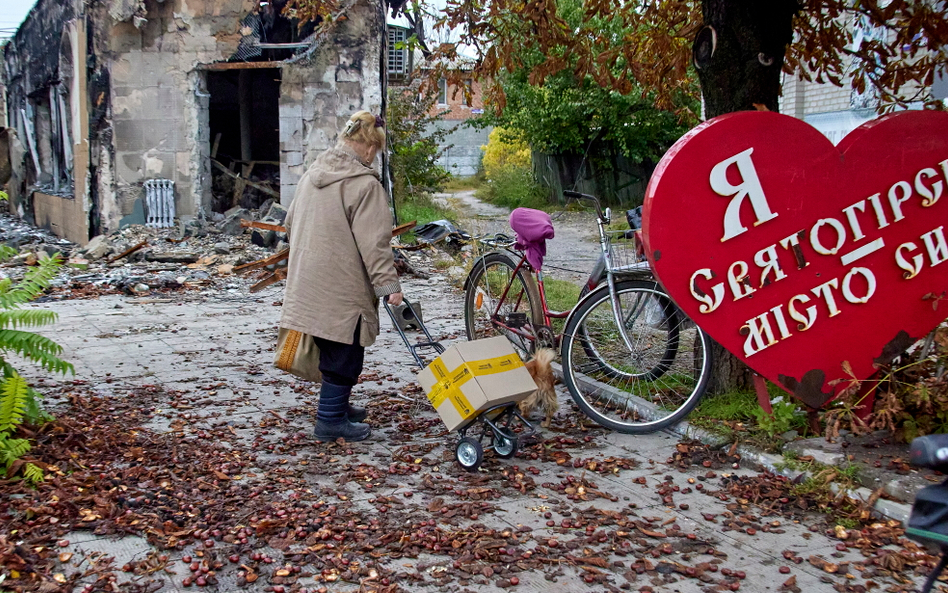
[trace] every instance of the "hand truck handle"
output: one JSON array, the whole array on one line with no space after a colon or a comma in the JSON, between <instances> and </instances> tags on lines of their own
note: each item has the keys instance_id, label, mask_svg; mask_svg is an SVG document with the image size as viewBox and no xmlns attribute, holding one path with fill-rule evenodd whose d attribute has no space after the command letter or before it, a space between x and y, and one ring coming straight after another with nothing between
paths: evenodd
<instances>
[{"instance_id":1,"label":"hand truck handle","mask_svg":"<svg viewBox=\"0 0 948 593\"><path fill-rule=\"evenodd\" d=\"M403 296L402 304L411 314L424 334L427 341L423 342L411 343L406 334L397 320L388 299L388 295L385 295L382 299L384 307L388 313L396 330L399 334L418 366L422 368L426 366L417 351L420 348L431 347L439 354L444 353L444 347L433 339L428 330L422 321L415 313L415 310L409 300Z\"/></svg>"}]
</instances>

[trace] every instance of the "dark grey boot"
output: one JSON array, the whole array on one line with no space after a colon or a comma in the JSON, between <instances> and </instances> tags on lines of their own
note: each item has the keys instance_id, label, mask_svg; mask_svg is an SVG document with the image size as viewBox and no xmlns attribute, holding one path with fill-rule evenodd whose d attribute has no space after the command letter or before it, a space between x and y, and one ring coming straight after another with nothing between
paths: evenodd
<instances>
[{"instance_id":1,"label":"dark grey boot","mask_svg":"<svg viewBox=\"0 0 948 593\"><path fill-rule=\"evenodd\" d=\"M324 382L320 391L320 397L317 412L317 421L314 431L314 436L320 441L331 441L342 438L348 441L362 441L370 435L370 428L367 424L351 422L348 418L350 387L336 385Z\"/></svg>"},{"instance_id":2,"label":"dark grey boot","mask_svg":"<svg viewBox=\"0 0 948 593\"><path fill-rule=\"evenodd\" d=\"M353 423L360 423L364 421L367 417L367 411L365 408L354 406L350 404L348 405L347 416L348 420Z\"/></svg>"}]
</instances>

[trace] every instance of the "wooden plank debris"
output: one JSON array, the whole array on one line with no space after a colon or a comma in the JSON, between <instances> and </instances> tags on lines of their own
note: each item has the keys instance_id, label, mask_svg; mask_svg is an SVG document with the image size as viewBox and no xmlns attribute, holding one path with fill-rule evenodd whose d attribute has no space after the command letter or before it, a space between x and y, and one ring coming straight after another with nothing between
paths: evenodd
<instances>
[{"instance_id":1,"label":"wooden plank debris","mask_svg":"<svg viewBox=\"0 0 948 593\"><path fill-rule=\"evenodd\" d=\"M109 259L106 263L110 264L123 258L131 254L148 245L147 239L142 241L136 245L128 249L120 254Z\"/></svg>"},{"instance_id":2,"label":"wooden plank debris","mask_svg":"<svg viewBox=\"0 0 948 593\"><path fill-rule=\"evenodd\" d=\"M211 162L214 167L231 177L246 185L253 187L271 196L280 199L280 193L268 187L258 183L245 179L240 175L233 172L215 159L211 159Z\"/></svg>"}]
</instances>

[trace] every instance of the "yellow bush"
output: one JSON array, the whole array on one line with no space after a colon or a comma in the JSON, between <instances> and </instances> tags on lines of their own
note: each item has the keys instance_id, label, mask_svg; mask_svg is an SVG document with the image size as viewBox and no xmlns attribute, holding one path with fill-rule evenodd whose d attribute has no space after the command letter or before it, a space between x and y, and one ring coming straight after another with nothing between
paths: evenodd
<instances>
[{"instance_id":1,"label":"yellow bush","mask_svg":"<svg viewBox=\"0 0 948 593\"><path fill-rule=\"evenodd\" d=\"M531 164L531 155L529 147L524 141L515 138L512 134L496 126L490 133L487 145L480 148L484 151L483 163L484 171L488 179L493 178L498 172L507 167L530 168Z\"/></svg>"}]
</instances>

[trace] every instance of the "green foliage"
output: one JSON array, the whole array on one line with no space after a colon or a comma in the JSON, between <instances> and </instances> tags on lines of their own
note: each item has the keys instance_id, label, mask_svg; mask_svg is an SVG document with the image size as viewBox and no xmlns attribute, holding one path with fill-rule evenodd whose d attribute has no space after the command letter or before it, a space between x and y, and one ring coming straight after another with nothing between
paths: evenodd
<instances>
[{"instance_id":1,"label":"green foliage","mask_svg":"<svg viewBox=\"0 0 948 593\"><path fill-rule=\"evenodd\" d=\"M600 154L621 153L633 162L657 162L667 148L698 121L693 114L700 111L697 83L693 82L689 93L677 97L676 112L655 109L652 95L632 85L623 89L601 84L590 75L576 76L578 53L571 51L575 40L567 38L564 43L541 49L535 46L526 47L518 57L524 67L501 73L498 79L506 99L502 112L487 113L482 122L519 132L534 151L550 154L585 154L594 143ZM592 53L599 53L625 37L637 34L620 19L610 15L590 18L580 0L556 0L558 14L572 30L584 25L601 31L592 41ZM536 84L537 75L552 58L573 66L543 78L542 84ZM627 73L628 63L620 57L613 62L612 71L618 77Z\"/></svg>"},{"instance_id":2,"label":"green foliage","mask_svg":"<svg viewBox=\"0 0 948 593\"><path fill-rule=\"evenodd\" d=\"M437 100L436 92L420 93L393 89L388 98L387 117L387 138L390 151L390 162L393 185L393 194L397 205L427 196L440 190L450 177L450 173L435 163L446 148L443 141L453 129L440 127L444 114L429 115Z\"/></svg>"},{"instance_id":3,"label":"green foliage","mask_svg":"<svg viewBox=\"0 0 948 593\"><path fill-rule=\"evenodd\" d=\"M419 226L437 220L450 219L453 215L452 211L433 201L428 196L420 196L413 199L405 201L398 205L398 215L400 223L416 220Z\"/></svg>"},{"instance_id":4,"label":"green foliage","mask_svg":"<svg viewBox=\"0 0 948 593\"><path fill-rule=\"evenodd\" d=\"M481 149L485 152L482 164L486 177L486 182L477 192L477 197L496 205L510 208L525 207L540 209L548 208L545 190L534 180L530 159L530 150L517 131L512 133L501 128L495 128L489 135L488 144Z\"/></svg>"},{"instance_id":5,"label":"green foliage","mask_svg":"<svg viewBox=\"0 0 948 593\"><path fill-rule=\"evenodd\" d=\"M40 422L51 418L40 406L40 395L27 384L8 360L8 355L13 354L37 364L47 371L65 374L74 371L73 365L59 358L63 348L48 338L23 329L43 326L54 322L57 317L54 312L41 310L26 310L21 307L42 293L59 270L61 264L58 258L42 258L36 266L29 269L21 280L15 282L8 278L0 279L0 369L2 373L0 380L0 463L8 475L20 472L25 480L34 483L43 479L43 471L35 464L22 462L21 458L30 450L29 440L14 437L19 426L25 422ZM17 252L6 246L0 246L0 260L9 258Z\"/></svg>"},{"instance_id":6,"label":"green foliage","mask_svg":"<svg viewBox=\"0 0 948 593\"><path fill-rule=\"evenodd\" d=\"M719 394L710 394L702 399L698 407L693 414L693 417L709 418L715 420L746 422L753 419L756 411L760 409L756 396L753 392L743 391L732 391Z\"/></svg>"},{"instance_id":7,"label":"green foliage","mask_svg":"<svg viewBox=\"0 0 948 593\"><path fill-rule=\"evenodd\" d=\"M445 183L444 190L448 192L456 192L468 190L475 190L481 187L484 182L484 176L474 175L469 177L453 176Z\"/></svg>"},{"instance_id":8,"label":"green foliage","mask_svg":"<svg viewBox=\"0 0 948 593\"><path fill-rule=\"evenodd\" d=\"M510 208L525 207L540 209L550 208L550 204L546 200L546 191L534 179L531 168L526 167L508 166L502 168L493 175L482 188L477 191L477 197L493 204Z\"/></svg>"},{"instance_id":9,"label":"green foliage","mask_svg":"<svg viewBox=\"0 0 948 593\"><path fill-rule=\"evenodd\" d=\"M1 190L0 191L0 201L7 201L9 198L8 194L5 192Z\"/></svg>"},{"instance_id":10,"label":"green foliage","mask_svg":"<svg viewBox=\"0 0 948 593\"><path fill-rule=\"evenodd\" d=\"M34 483L43 479L43 471L33 463L17 463L32 447L27 439L11 437L15 430L22 422L27 410L31 390L24 379L14 372L12 376L3 379L0 383L0 463L8 475L18 470L22 472L23 478L29 482Z\"/></svg>"},{"instance_id":11,"label":"green foliage","mask_svg":"<svg viewBox=\"0 0 948 593\"><path fill-rule=\"evenodd\" d=\"M805 415L791 399L778 396L771 401L772 414L766 413L759 405L753 409L753 414L759 428L772 437L805 425Z\"/></svg>"},{"instance_id":12,"label":"green foliage","mask_svg":"<svg viewBox=\"0 0 948 593\"><path fill-rule=\"evenodd\" d=\"M15 375L0 384L0 433L9 433L22 423L28 396L28 388L24 380L17 375Z\"/></svg>"},{"instance_id":13,"label":"green foliage","mask_svg":"<svg viewBox=\"0 0 948 593\"><path fill-rule=\"evenodd\" d=\"M861 381L853 376L839 398L821 415L827 437L836 437L843 428L859 434L877 430L889 430L899 441L908 442L919 436L948 432L948 383L945 379L945 369L948 364L948 326L941 324L913 349L880 370L881 379L877 378ZM868 418L862 418L869 394L874 395L874 408Z\"/></svg>"}]
</instances>

